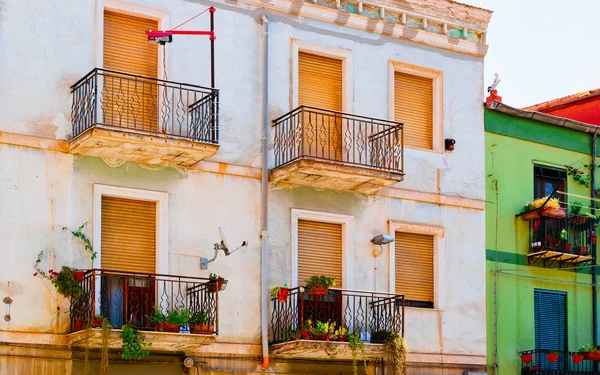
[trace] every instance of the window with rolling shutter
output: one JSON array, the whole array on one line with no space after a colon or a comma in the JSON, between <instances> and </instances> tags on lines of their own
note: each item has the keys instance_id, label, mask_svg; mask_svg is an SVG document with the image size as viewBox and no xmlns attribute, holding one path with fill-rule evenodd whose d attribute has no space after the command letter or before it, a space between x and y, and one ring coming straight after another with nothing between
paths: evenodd
<instances>
[{"instance_id":1,"label":"window with rolling shutter","mask_svg":"<svg viewBox=\"0 0 600 375\"><path fill-rule=\"evenodd\" d=\"M303 220L298 220L298 285L304 285L309 278L314 275L324 275L336 278L336 287L341 287L342 279L342 224L337 224Z\"/></svg>"},{"instance_id":2,"label":"window with rolling shutter","mask_svg":"<svg viewBox=\"0 0 600 375\"><path fill-rule=\"evenodd\" d=\"M433 150L433 114L433 79L396 71L394 74L394 120L404 123L404 141L406 146L430 150Z\"/></svg>"},{"instance_id":3,"label":"window with rolling shutter","mask_svg":"<svg viewBox=\"0 0 600 375\"><path fill-rule=\"evenodd\" d=\"M155 78L158 77L158 46L152 43L148 43L146 30L150 29L155 30L159 28L157 21L109 11L104 11L104 20L103 69ZM140 81L128 76L115 76L104 76L104 83L102 98L103 123L151 131L156 131L158 115L158 93L157 86L145 81Z\"/></svg>"},{"instance_id":4,"label":"window with rolling shutter","mask_svg":"<svg viewBox=\"0 0 600 375\"><path fill-rule=\"evenodd\" d=\"M332 111L341 112L343 108L343 60L302 52L298 52L298 106L304 105ZM317 112L305 113L303 120L304 140L304 155L319 157L329 159L341 160L342 154L342 121L341 116L327 112ZM327 141L318 138L327 135Z\"/></svg>"},{"instance_id":5,"label":"window with rolling shutter","mask_svg":"<svg viewBox=\"0 0 600 375\"><path fill-rule=\"evenodd\" d=\"M551 350L563 352L566 350L567 344L566 326L567 322L566 311L566 293L562 292L536 289L534 292L534 310L535 348L541 350ZM560 370L564 369L564 361L557 361L549 364L546 353L537 353L536 364L540 364L542 370Z\"/></svg>"},{"instance_id":6,"label":"window with rolling shutter","mask_svg":"<svg viewBox=\"0 0 600 375\"><path fill-rule=\"evenodd\" d=\"M102 269L141 273L156 273L156 202L120 198L103 196L101 200L101 265Z\"/></svg>"},{"instance_id":7,"label":"window with rolling shutter","mask_svg":"<svg viewBox=\"0 0 600 375\"><path fill-rule=\"evenodd\" d=\"M434 245L434 236L430 235L401 232L395 232L395 293L404 294L407 306L417 307L434 308L434 265L433 261Z\"/></svg>"}]
</instances>

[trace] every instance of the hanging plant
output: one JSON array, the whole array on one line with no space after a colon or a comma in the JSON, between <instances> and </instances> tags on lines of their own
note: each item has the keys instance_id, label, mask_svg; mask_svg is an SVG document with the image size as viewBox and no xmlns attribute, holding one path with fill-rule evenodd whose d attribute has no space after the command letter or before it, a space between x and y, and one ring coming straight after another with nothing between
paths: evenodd
<instances>
[{"instance_id":1,"label":"hanging plant","mask_svg":"<svg viewBox=\"0 0 600 375\"><path fill-rule=\"evenodd\" d=\"M150 354L149 347L153 344L145 342L144 337L139 331L139 330L129 325L125 325L122 327L123 331L120 336L122 340L122 348L123 346L122 358L126 360L133 361L138 360Z\"/></svg>"},{"instance_id":2,"label":"hanging plant","mask_svg":"<svg viewBox=\"0 0 600 375\"><path fill-rule=\"evenodd\" d=\"M406 375L406 354L408 350L405 340L396 332L390 332L387 336L384 343L384 347L390 358L388 362L389 367L392 374L402 375Z\"/></svg>"},{"instance_id":3,"label":"hanging plant","mask_svg":"<svg viewBox=\"0 0 600 375\"><path fill-rule=\"evenodd\" d=\"M353 374L356 375L358 374L358 364L357 366L358 360L357 349L361 349L362 359L365 370L365 374L369 373L368 372L365 349L364 348L364 343L360 336L360 331L355 332L347 335L347 339L351 350L353 365Z\"/></svg>"}]
</instances>

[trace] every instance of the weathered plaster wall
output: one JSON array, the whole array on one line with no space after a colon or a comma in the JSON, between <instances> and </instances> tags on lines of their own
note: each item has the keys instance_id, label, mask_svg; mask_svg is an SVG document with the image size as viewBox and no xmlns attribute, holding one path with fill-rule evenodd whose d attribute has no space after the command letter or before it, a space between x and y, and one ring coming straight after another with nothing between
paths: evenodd
<instances>
[{"instance_id":1,"label":"weathered plaster wall","mask_svg":"<svg viewBox=\"0 0 600 375\"><path fill-rule=\"evenodd\" d=\"M40 280L32 277L32 264L39 250L54 249L55 265L87 266L87 255L60 229L64 224L73 227L92 218L92 184L96 183L169 192L169 264L171 273L202 277L213 271L231 279L221 302L221 341L259 342L260 211L259 181L199 172L180 172L173 169L150 170L131 163L112 169L97 159L0 145L0 205L0 248L9 250L10 258L1 264L0 291L13 296L12 322L0 321L0 330L28 330L63 333L67 324L64 303L57 313L55 293ZM408 149L405 156L406 178L399 186L405 189L484 199L483 133L481 104L483 61L475 58L331 24L270 14L270 116L275 117L291 110L290 85L291 38L353 51L354 114L388 118L388 65L390 59L439 70L444 73L443 136L458 140L453 153L437 153ZM405 332L412 351L484 355L485 342L484 280L483 255L484 245L483 212L404 200L360 196L302 188L271 192L271 285L289 282L290 248L290 209L297 208L346 214L355 216L355 286L372 290L374 274L369 238L388 229L388 219L444 226L446 247L444 311L408 309ZM0 8L0 34L4 49L0 57L0 131L66 139L71 131L69 121L70 103L69 86L101 62L96 61L96 7L94 1L70 1L55 5L9 1ZM257 19L263 11L226 2L216 4L216 75L221 94L221 149L211 160L246 165L260 166L260 139L262 119L262 34ZM171 80L209 85L208 40L194 37L178 37L167 47L168 75ZM211 256L218 224L224 227L232 243L249 240L249 247L227 258L221 257L206 271L198 271L198 256ZM214 3L204 2L138 0L130 2L167 11L171 27ZM388 253L379 259L378 290L388 291ZM205 17L185 26L196 29L208 26Z\"/></svg>"}]
</instances>

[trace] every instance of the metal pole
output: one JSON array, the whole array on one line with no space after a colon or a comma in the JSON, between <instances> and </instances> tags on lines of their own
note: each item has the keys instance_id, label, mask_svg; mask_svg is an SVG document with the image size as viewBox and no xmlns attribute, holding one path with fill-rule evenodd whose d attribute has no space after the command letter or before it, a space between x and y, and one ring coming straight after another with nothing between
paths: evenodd
<instances>
[{"instance_id":1,"label":"metal pole","mask_svg":"<svg viewBox=\"0 0 600 375\"><path fill-rule=\"evenodd\" d=\"M216 38L214 32L214 14L216 10L215 7L211 6L209 10L210 14L210 29L211 33L210 37L211 49L211 88L215 89L215 74L214 51L214 42Z\"/></svg>"}]
</instances>

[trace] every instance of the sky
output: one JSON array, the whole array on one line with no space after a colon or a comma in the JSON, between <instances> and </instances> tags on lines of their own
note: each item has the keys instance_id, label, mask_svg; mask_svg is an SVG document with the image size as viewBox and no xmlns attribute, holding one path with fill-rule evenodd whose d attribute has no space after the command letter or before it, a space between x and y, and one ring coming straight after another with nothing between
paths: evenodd
<instances>
[{"instance_id":1,"label":"sky","mask_svg":"<svg viewBox=\"0 0 600 375\"><path fill-rule=\"evenodd\" d=\"M600 0L458 0L458 1L493 11L486 39L489 49L485 59L485 67L484 80L486 89L493 81L494 73L498 73L501 81L497 89L505 104L519 108L557 98L600 87Z\"/></svg>"}]
</instances>

